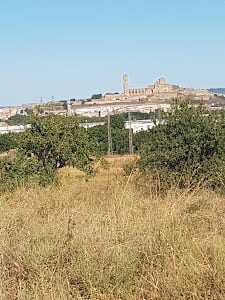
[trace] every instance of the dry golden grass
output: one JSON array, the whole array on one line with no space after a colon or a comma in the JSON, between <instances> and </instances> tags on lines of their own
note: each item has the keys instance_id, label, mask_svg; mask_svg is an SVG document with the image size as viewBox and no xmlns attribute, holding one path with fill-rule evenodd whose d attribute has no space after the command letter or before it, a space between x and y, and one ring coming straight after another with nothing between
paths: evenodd
<instances>
[{"instance_id":1,"label":"dry golden grass","mask_svg":"<svg viewBox=\"0 0 225 300\"><path fill-rule=\"evenodd\" d=\"M7 156L7 152L3 152L5 153L0 153L0 158L8 157Z\"/></svg>"},{"instance_id":2,"label":"dry golden grass","mask_svg":"<svg viewBox=\"0 0 225 300\"><path fill-rule=\"evenodd\" d=\"M149 195L140 187L136 187L135 178L122 176L122 166L126 158L109 158L110 167L87 181L82 173L69 169L62 170L61 174L62 184L44 189L39 188L21 189L12 194L4 194L0 198L0 299L26 299L55 299L100 299L104 300L127 299L216 299L225 299L225 199L207 191L196 191L191 194L172 191L163 199L153 194Z\"/></svg>"}]
</instances>

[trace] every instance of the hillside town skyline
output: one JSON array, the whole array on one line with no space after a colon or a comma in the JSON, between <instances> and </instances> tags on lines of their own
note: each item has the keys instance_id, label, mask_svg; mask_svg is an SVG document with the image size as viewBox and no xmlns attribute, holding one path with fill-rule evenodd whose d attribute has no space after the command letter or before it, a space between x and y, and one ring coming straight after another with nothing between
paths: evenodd
<instances>
[{"instance_id":1,"label":"hillside town skyline","mask_svg":"<svg viewBox=\"0 0 225 300\"><path fill-rule=\"evenodd\" d=\"M120 84L117 85L121 87L119 88L114 91L104 91L104 88L98 87L92 91L92 92L89 96L85 97L77 97L77 96L73 94L69 97L57 97L53 96L54 94L50 97L46 97L40 96L40 98L35 100L35 96L33 99L21 101L21 102L15 105L14 106L13 101L8 102L3 105L4 99L0 99L0 108L9 107L20 107L34 105L51 102L75 99L77 101L87 100L91 98L93 95L97 95L100 94L109 99L110 97L113 98L113 97L109 95L114 95L118 94L122 95L124 92L124 75L127 76L129 75L127 73L123 73L123 80L120 81ZM225 95L225 88L217 86L211 86L207 88L187 87L183 86L183 87L180 86L176 83L171 83L173 84L168 84L172 87L179 87L184 90L195 91L208 91L211 93L217 93L221 95ZM133 84L128 87L132 89L134 93L141 89L140 87L135 87L138 86ZM142 89L142 90L152 86L158 81L156 80L155 82ZM167 80L163 76L159 76L158 80ZM179 98L179 95L174 94L172 98ZM219 93L217 91L218 89ZM216 92L213 91L215 90ZM222 92L219 91L221 90Z\"/></svg>"},{"instance_id":2,"label":"hillside town skyline","mask_svg":"<svg viewBox=\"0 0 225 300\"><path fill-rule=\"evenodd\" d=\"M222 93L217 95L205 89L199 89L180 87L179 85L168 83L165 78L161 77L153 83L144 87L134 87L130 85L130 81L127 73L123 73L121 83L122 88L120 92L111 92L93 94L89 98L79 99L74 98L62 99L58 99L53 97L49 100L45 100L41 97L39 102L26 103L15 106L6 106L0 108L0 119L5 120L17 114L26 114L26 109L34 109L37 107L41 108L44 114L74 115L74 114L91 117L104 117L108 114L125 113L133 111L138 112L147 113L155 111L159 109L167 111L170 107L171 101L175 99L189 99L193 101L202 101L210 108L220 108L225 105L217 96L225 97Z\"/></svg>"}]
</instances>

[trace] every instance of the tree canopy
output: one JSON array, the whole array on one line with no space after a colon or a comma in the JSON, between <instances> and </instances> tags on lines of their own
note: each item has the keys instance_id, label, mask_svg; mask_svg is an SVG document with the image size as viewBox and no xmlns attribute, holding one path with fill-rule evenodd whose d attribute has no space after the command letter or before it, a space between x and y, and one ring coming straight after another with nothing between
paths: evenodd
<instances>
[{"instance_id":1,"label":"tree canopy","mask_svg":"<svg viewBox=\"0 0 225 300\"><path fill-rule=\"evenodd\" d=\"M203 106L195 107L189 105L187 101L182 103L175 105L171 112L166 115L162 123L145 133L145 141L140 148L140 158L138 163L140 170L144 173L152 174L156 178L160 179L163 183L164 187L168 185L176 185L180 187L197 185L201 181L207 183L211 186L217 186L223 184L225 177L225 167L224 116L223 112L217 113L204 111Z\"/></svg>"},{"instance_id":2,"label":"tree canopy","mask_svg":"<svg viewBox=\"0 0 225 300\"><path fill-rule=\"evenodd\" d=\"M128 131L125 127L125 120L123 115L113 115L111 116L110 117L110 121L111 133L112 141L113 153L122 154L128 153L129 149ZM104 125L100 125L90 128L88 131L90 138L91 139L95 139L101 146L101 151L105 154L107 153L108 147L108 131L107 126L108 128L107 121L106 121Z\"/></svg>"},{"instance_id":3,"label":"tree canopy","mask_svg":"<svg viewBox=\"0 0 225 300\"><path fill-rule=\"evenodd\" d=\"M19 146L19 151L26 155L32 154L34 156L45 166L50 166L54 170L67 166L72 166L86 172L93 172L93 165L91 157L95 157L99 156L98 149L98 145L90 141L84 128L79 126L78 120L74 117L66 117L50 115L46 117L36 118L31 122L31 127L25 131L21 138Z\"/></svg>"},{"instance_id":4,"label":"tree canopy","mask_svg":"<svg viewBox=\"0 0 225 300\"><path fill-rule=\"evenodd\" d=\"M102 98L102 94L101 93L99 94L93 94L91 97L92 100L97 99L101 99Z\"/></svg>"},{"instance_id":5,"label":"tree canopy","mask_svg":"<svg viewBox=\"0 0 225 300\"><path fill-rule=\"evenodd\" d=\"M9 117L6 121L7 124L12 126L13 125L25 125L29 124L30 120L30 116L17 114L16 115Z\"/></svg>"},{"instance_id":6,"label":"tree canopy","mask_svg":"<svg viewBox=\"0 0 225 300\"><path fill-rule=\"evenodd\" d=\"M18 138L18 134L12 133L6 133L4 134L0 134L0 153L3 152L9 151L11 149L15 148L17 144L16 141L17 136Z\"/></svg>"},{"instance_id":7,"label":"tree canopy","mask_svg":"<svg viewBox=\"0 0 225 300\"><path fill-rule=\"evenodd\" d=\"M91 141L89 136L84 128L79 126L79 123L76 117L68 117L49 115L45 117L33 117L30 123L30 127L25 130L22 134L18 135L17 152L17 156L15 160L7 159L0 163L0 182L3 182L9 179L6 171L10 174L15 174L10 177L12 181L17 180L27 179L34 175L38 182L43 185L50 183L54 178L58 169L67 166L75 167L87 174L92 174L95 172L95 168L94 164L96 160L101 159L99 144L93 139ZM24 177L20 175L24 174ZM25 176L27 173L29 176Z\"/></svg>"}]
</instances>

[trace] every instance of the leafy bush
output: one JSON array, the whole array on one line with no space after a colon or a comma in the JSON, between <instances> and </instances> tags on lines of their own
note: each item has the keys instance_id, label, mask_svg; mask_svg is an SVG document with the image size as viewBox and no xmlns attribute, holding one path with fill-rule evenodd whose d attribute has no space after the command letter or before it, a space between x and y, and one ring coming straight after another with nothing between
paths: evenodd
<instances>
[{"instance_id":1,"label":"leafy bush","mask_svg":"<svg viewBox=\"0 0 225 300\"><path fill-rule=\"evenodd\" d=\"M113 115L110 117L110 121L111 133L112 141L113 153L122 154L128 153L129 149L129 134L127 129L125 129L125 120L123 116L121 115ZM90 140L96 141L101 145L101 149L102 153L106 154L108 150L108 134L107 123L106 121L105 125L98 125L91 128L88 131L90 138Z\"/></svg>"},{"instance_id":2,"label":"leafy bush","mask_svg":"<svg viewBox=\"0 0 225 300\"><path fill-rule=\"evenodd\" d=\"M88 173L94 172L93 166L94 160L99 157L99 151L98 144L91 142L85 129L79 126L78 120L74 117L66 117L49 115L49 116L34 119L31 124L31 128L25 131L21 139L19 146L19 151L26 155L31 154L38 159L38 161L42 163L44 167L49 165L54 170L67 166L77 167L79 169Z\"/></svg>"},{"instance_id":3,"label":"leafy bush","mask_svg":"<svg viewBox=\"0 0 225 300\"><path fill-rule=\"evenodd\" d=\"M224 112L206 112L202 106L196 108L188 104L188 101L174 106L170 113L167 114L162 124L156 126L145 134L145 141L140 150L140 158L138 162L139 169L145 174L149 174L154 178L159 179L163 184L164 188L169 187L174 184L180 188L187 187L193 187L197 185L201 182L207 184L211 187L221 187L225 181L225 167Z\"/></svg>"},{"instance_id":4,"label":"leafy bush","mask_svg":"<svg viewBox=\"0 0 225 300\"><path fill-rule=\"evenodd\" d=\"M22 115L17 114L17 115L12 116L7 119L6 122L7 124L12 126L15 125L25 125L29 124L30 120L30 116Z\"/></svg>"},{"instance_id":5,"label":"leafy bush","mask_svg":"<svg viewBox=\"0 0 225 300\"><path fill-rule=\"evenodd\" d=\"M36 177L40 170L40 166L37 160L35 159L25 159L21 156L17 156L17 157L13 159L7 158L1 159L0 162L0 192L10 191L14 190L18 187L19 187L23 186L29 182L36 181L38 181Z\"/></svg>"},{"instance_id":6,"label":"leafy bush","mask_svg":"<svg viewBox=\"0 0 225 300\"><path fill-rule=\"evenodd\" d=\"M5 152L16 147L16 139L17 135L14 133L8 133L4 134L0 134L0 153Z\"/></svg>"},{"instance_id":7,"label":"leafy bush","mask_svg":"<svg viewBox=\"0 0 225 300\"><path fill-rule=\"evenodd\" d=\"M148 131L143 130L141 131L140 131L134 134L133 139L133 143L134 151L136 152L140 151L140 150L142 146L148 138L149 134Z\"/></svg>"},{"instance_id":8,"label":"leafy bush","mask_svg":"<svg viewBox=\"0 0 225 300\"><path fill-rule=\"evenodd\" d=\"M104 125L98 125L93 127L92 127L88 129L88 133L89 135L90 141L96 141L99 143L100 147L102 153L106 154L108 149L108 142L107 127Z\"/></svg>"},{"instance_id":9,"label":"leafy bush","mask_svg":"<svg viewBox=\"0 0 225 300\"><path fill-rule=\"evenodd\" d=\"M13 185L17 186L16 182L19 180L19 186L21 181L24 182L30 181L30 178L35 179L39 184L44 185L51 183L54 179L58 169L67 166L75 167L87 174L92 174L95 172L95 168L94 164L96 160L100 160L101 158L99 145L94 140L90 141L89 137L85 129L79 126L79 123L77 119L73 117L66 117L50 115L46 117L34 117L31 122L31 127L26 129L27 130L18 136L17 155L15 159L8 159L1 161L0 168L0 173L1 175L0 182L6 186L12 187Z\"/></svg>"},{"instance_id":10,"label":"leafy bush","mask_svg":"<svg viewBox=\"0 0 225 300\"><path fill-rule=\"evenodd\" d=\"M102 97L102 94L93 94L91 97L92 100L99 99L103 98Z\"/></svg>"}]
</instances>

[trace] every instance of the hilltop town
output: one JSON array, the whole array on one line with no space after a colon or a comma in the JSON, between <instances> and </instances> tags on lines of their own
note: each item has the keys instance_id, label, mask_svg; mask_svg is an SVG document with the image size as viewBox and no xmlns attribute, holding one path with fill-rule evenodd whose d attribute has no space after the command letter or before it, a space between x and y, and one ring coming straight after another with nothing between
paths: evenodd
<instances>
[{"instance_id":1,"label":"hilltop town","mask_svg":"<svg viewBox=\"0 0 225 300\"><path fill-rule=\"evenodd\" d=\"M61 115L72 115L74 114L91 117L103 117L110 113L111 114L131 112L141 112L146 113L154 111L158 109L165 110L165 111L169 109L173 99L190 99L193 101L202 101L212 107L218 100L215 95L207 90L201 89L185 88L175 85L167 83L165 79L161 78L151 85L144 87L133 88L129 86L128 74L123 74L123 92L119 93L107 93L104 95L100 94L88 99L71 99L55 101L49 101L45 103L37 103L28 105L24 105L16 107L8 107L0 108L0 120L6 120L11 116L18 114L26 114L26 109L33 109L38 106L43 115L51 113Z\"/></svg>"}]
</instances>

